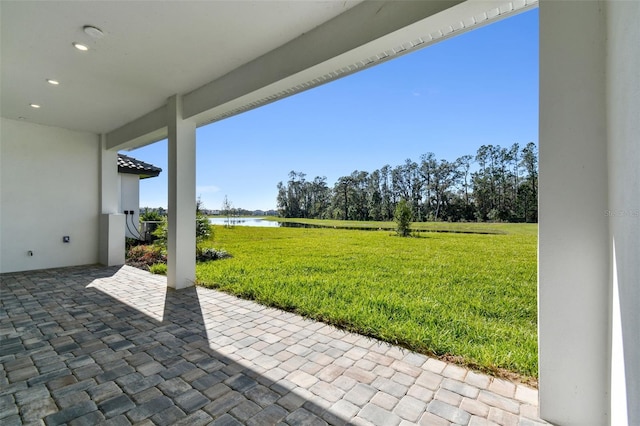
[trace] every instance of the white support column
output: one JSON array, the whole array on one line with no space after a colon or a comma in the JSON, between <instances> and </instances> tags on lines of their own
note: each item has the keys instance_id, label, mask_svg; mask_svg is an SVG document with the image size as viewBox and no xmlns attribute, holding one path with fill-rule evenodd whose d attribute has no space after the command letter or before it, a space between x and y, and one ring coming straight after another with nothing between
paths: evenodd
<instances>
[{"instance_id":1,"label":"white support column","mask_svg":"<svg viewBox=\"0 0 640 426\"><path fill-rule=\"evenodd\" d=\"M118 213L119 184L117 168L117 152L108 150L107 148L106 135L102 134L100 142L100 207L101 211L100 224L100 238L99 257L100 263L108 266L117 265L121 265L125 263L125 226L124 215Z\"/></svg>"},{"instance_id":2,"label":"white support column","mask_svg":"<svg viewBox=\"0 0 640 426\"><path fill-rule=\"evenodd\" d=\"M101 186L101 213L118 213L118 190L117 151L113 150L113 151L107 149L106 135L102 134L100 138L101 148L100 166L101 168L101 178L100 182Z\"/></svg>"},{"instance_id":3,"label":"white support column","mask_svg":"<svg viewBox=\"0 0 640 426\"><path fill-rule=\"evenodd\" d=\"M612 240L615 245L614 282L618 297L613 298L613 320L612 353L612 387L611 394L612 410L611 425L640 425L640 309L640 215L640 119L640 26L640 1L608 1L606 5L607 23L607 104L609 180L609 215Z\"/></svg>"},{"instance_id":4,"label":"white support column","mask_svg":"<svg viewBox=\"0 0 640 426\"><path fill-rule=\"evenodd\" d=\"M196 243L195 228L196 201L195 194L195 121L183 120L182 97L175 95L168 99L167 109L168 115L168 237L167 245L168 265L167 271L168 287L179 289L195 285L195 247Z\"/></svg>"},{"instance_id":5,"label":"white support column","mask_svg":"<svg viewBox=\"0 0 640 426\"><path fill-rule=\"evenodd\" d=\"M539 278L539 359L540 413L542 418L559 425L606 425L610 423L610 301L611 296L609 219L605 213L608 207L606 60L606 17L602 1L541 1L540 6L540 83Z\"/></svg>"}]
</instances>

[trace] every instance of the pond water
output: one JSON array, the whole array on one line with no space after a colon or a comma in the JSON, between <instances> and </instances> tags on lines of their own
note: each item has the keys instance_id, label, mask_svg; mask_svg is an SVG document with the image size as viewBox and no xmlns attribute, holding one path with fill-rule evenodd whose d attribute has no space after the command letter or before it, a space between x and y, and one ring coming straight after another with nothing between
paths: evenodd
<instances>
[{"instance_id":1,"label":"pond water","mask_svg":"<svg viewBox=\"0 0 640 426\"><path fill-rule=\"evenodd\" d=\"M213 225L228 226L240 226L263 227L279 227L280 223L276 221L272 221L266 220L261 217L234 217L230 218L224 217L218 217L214 218L209 218L209 222Z\"/></svg>"}]
</instances>

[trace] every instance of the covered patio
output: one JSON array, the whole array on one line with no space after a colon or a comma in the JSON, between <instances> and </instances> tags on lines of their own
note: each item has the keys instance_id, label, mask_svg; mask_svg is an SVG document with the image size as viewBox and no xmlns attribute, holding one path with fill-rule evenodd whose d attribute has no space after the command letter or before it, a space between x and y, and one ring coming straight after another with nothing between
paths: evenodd
<instances>
[{"instance_id":1,"label":"covered patio","mask_svg":"<svg viewBox=\"0 0 640 426\"><path fill-rule=\"evenodd\" d=\"M498 379L294 315L198 286L178 291L166 288L166 279L134 268L89 266L2 274L2 325L0 329L0 421L4 426L37 423L83 425L103 424L266 425L273 424L304 425L409 425L481 425L496 424L529 426L545 424L538 418L537 391L524 385Z\"/></svg>"},{"instance_id":2,"label":"covered patio","mask_svg":"<svg viewBox=\"0 0 640 426\"><path fill-rule=\"evenodd\" d=\"M238 347L244 333L254 338L267 335L262 327L283 319L267 317L264 324L252 323L253 310L245 303L224 322L207 322L229 299L212 296L204 304L195 288L195 200L196 129L539 6L540 60L539 169L538 337L539 337L540 417L558 425L640 425L640 1L424 0L424 1L210 1L118 2L118 1L1 1L0 272L4 363L8 386L2 389L6 417L15 416L16 404L46 404L31 410L33 417L63 420L78 406L99 417L99 398L76 384L121 367L127 373L104 380L132 391L150 380L150 393L162 399L162 372L174 367L161 362L199 351L227 367L198 367L198 360L183 360L207 374L225 370L227 387L247 396L232 370L245 368L240 353L257 355L248 349ZM118 206L117 152L168 139L168 277L165 282L146 276L139 285L144 296L106 294L132 273L124 264L125 216ZM428 407L442 407L443 418L460 414L455 403L448 409L428 392L448 394L438 387L458 378L463 383L470 373L444 378L421 396ZM341 393L313 382L317 375L302 371L270 380L306 383L325 395ZM366 405L352 414L376 421L385 403ZM383 348L373 344L363 349L354 335L344 354L362 349L370 355ZM39 344L55 367L45 373L35 352ZM146 344L159 345L159 355L138 356L134 349ZM125 392L114 406L145 404L133 398L136 392ZM100 263L115 269L44 270ZM211 336L225 337L226 346L204 352ZM62 368L69 371L53 387L45 375ZM198 299L201 312L190 313L179 306ZM328 403L310 402L305 409L311 414ZM34 385L44 397L38 402L28 399ZM425 359L423 369L407 382L432 373ZM252 324L259 336L243 332L239 324ZM363 385L385 380L385 369ZM141 342L127 342L126 332L141 336ZM95 343L95 352L72 336ZM61 400L62 388L78 389ZM100 313L105 318L92 326L91 317ZM392 364L405 356L391 350ZM22 339L29 323L35 335ZM187 350L170 346L182 339ZM175 327L185 333L183 337L171 334ZM66 333L45 339L50 326L52 333ZM263 375L281 371L281 363ZM521 405L507 413L521 415ZM103 325L114 337L101 334ZM299 407L280 406L292 413Z\"/></svg>"}]
</instances>

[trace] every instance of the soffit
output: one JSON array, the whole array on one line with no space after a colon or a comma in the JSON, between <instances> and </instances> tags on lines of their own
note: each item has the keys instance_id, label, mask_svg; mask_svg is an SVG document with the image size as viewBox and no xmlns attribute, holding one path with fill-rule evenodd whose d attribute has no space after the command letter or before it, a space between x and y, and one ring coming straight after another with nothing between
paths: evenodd
<instances>
[{"instance_id":1,"label":"soffit","mask_svg":"<svg viewBox=\"0 0 640 426\"><path fill-rule=\"evenodd\" d=\"M0 1L0 83L1 111L3 117L94 133L106 133L166 104L167 98L175 94L189 93L305 33L356 5L360 0L342 1L90 1ZM104 31L104 37L95 40L83 32L83 25L94 25ZM80 52L71 46L73 42L82 42L90 47L89 52ZM45 81L50 78L58 80L61 84L53 87ZM30 102L42 105L39 109L30 108Z\"/></svg>"}]
</instances>

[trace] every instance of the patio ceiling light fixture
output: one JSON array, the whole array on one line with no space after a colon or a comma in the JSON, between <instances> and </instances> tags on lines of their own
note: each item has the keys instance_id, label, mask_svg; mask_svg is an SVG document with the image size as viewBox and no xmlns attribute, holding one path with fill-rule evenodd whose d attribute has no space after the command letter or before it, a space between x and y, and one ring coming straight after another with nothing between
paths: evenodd
<instances>
[{"instance_id":1,"label":"patio ceiling light fixture","mask_svg":"<svg viewBox=\"0 0 640 426\"><path fill-rule=\"evenodd\" d=\"M40 108L40 105L39 104L31 103L30 105L31 107L36 109Z\"/></svg>"},{"instance_id":2,"label":"patio ceiling light fixture","mask_svg":"<svg viewBox=\"0 0 640 426\"><path fill-rule=\"evenodd\" d=\"M83 27L83 31L88 35L93 38L97 39L102 38L104 34L99 28L90 25L86 25Z\"/></svg>"},{"instance_id":3,"label":"patio ceiling light fixture","mask_svg":"<svg viewBox=\"0 0 640 426\"><path fill-rule=\"evenodd\" d=\"M58 85L60 84L59 81L52 79L48 79L46 80L49 84L54 85Z\"/></svg>"},{"instance_id":4,"label":"patio ceiling light fixture","mask_svg":"<svg viewBox=\"0 0 640 426\"><path fill-rule=\"evenodd\" d=\"M81 51L88 51L89 49L89 47L83 44L76 42L74 42L73 45L75 48Z\"/></svg>"}]
</instances>

